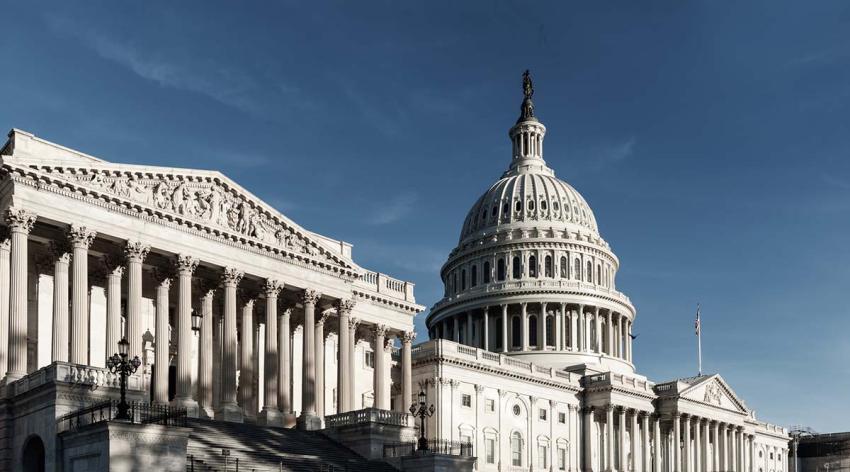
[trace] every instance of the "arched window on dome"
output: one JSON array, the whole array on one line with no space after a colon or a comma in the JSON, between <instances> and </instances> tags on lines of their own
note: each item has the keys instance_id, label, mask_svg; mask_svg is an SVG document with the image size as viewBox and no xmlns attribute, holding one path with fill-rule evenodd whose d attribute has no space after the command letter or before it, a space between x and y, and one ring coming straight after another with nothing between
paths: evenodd
<instances>
[{"instance_id":1,"label":"arched window on dome","mask_svg":"<svg viewBox=\"0 0 850 472\"><path fill-rule=\"evenodd\" d=\"M521 328L521 319L517 316L513 316L511 323L511 346L515 347L521 347L521 341L522 337Z\"/></svg>"},{"instance_id":2,"label":"arched window on dome","mask_svg":"<svg viewBox=\"0 0 850 472\"><path fill-rule=\"evenodd\" d=\"M530 255L528 261L528 276L532 278L536 278L538 273L537 270L537 261L535 255Z\"/></svg>"},{"instance_id":3,"label":"arched window on dome","mask_svg":"<svg viewBox=\"0 0 850 472\"><path fill-rule=\"evenodd\" d=\"M562 256L560 259L560 277L564 279L568 278L568 262L566 257Z\"/></svg>"},{"instance_id":4,"label":"arched window on dome","mask_svg":"<svg viewBox=\"0 0 850 472\"><path fill-rule=\"evenodd\" d=\"M600 265L597 265L597 270L596 283L601 285L602 283L602 270Z\"/></svg>"},{"instance_id":5,"label":"arched window on dome","mask_svg":"<svg viewBox=\"0 0 850 472\"><path fill-rule=\"evenodd\" d=\"M586 274L585 274L587 283L588 282L592 282L593 280L593 271L592 262L588 260L586 268Z\"/></svg>"},{"instance_id":6,"label":"arched window on dome","mask_svg":"<svg viewBox=\"0 0 850 472\"><path fill-rule=\"evenodd\" d=\"M548 205L546 200L541 200L540 203L540 209L542 210L546 210L548 209Z\"/></svg>"},{"instance_id":7,"label":"arched window on dome","mask_svg":"<svg viewBox=\"0 0 850 472\"><path fill-rule=\"evenodd\" d=\"M504 281L506 276L506 266L504 257L497 260L497 281Z\"/></svg>"},{"instance_id":8,"label":"arched window on dome","mask_svg":"<svg viewBox=\"0 0 850 472\"><path fill-rule=\"evenodd\" d=\"M522 210L522 202L518 200L515 203L515 211L516 213L520 213Z\"/></svg>"},{"instance_id":9,"label":"arched window on dome","mask_svg":"<svg viewBox=\"0 0 850 472\"><path fill-rule=\"evenodd\" d=\"M461 270L461 291L466 290L467 276L466 269Z\"/></svg>"},{"instance_id":10,"label":"arched window on dome","mask_svg":"<svg viewBox=\"0 0 850 472\"><path fill-rule=\"evenodd\" d=\"M554 346L555 342L554 338L555 334L554 320L554 316L546 316L545 319L546 320L545 325L546 332L545 339L546 345Z\"/></svg>"},{"instance_id":11,"label":"arched window on dome","mask_svg":"<svg viewBox=\"0 0 850 472\"><path fill-rule=\"evenodd\" d=\"M488 284L486 283L490 283L491 274L490 273L491 266L489 261L485 261L483 265L483 283Z\"/></svg>"},{"instance_id":12,"label":"arched window on dome","mask_svg":"<svg viewBox=\"0 0 850 472\"><path fill-rule=\"evenodd\" d=\"M491 212L491 218L494 219L496 218L498 210L498 204L494 204L492 207Z\"/></svg>"},{"instance_id":13,"label":"arched window on dome","mask_svg":"<svg viewBox=\"0 0 850 472\"><path fill-rule=\"evenodd\" d=\"M477 265L472 265L471 270L471 275L470 286L473 287L477 286L478 274Z\"/></svg>"},{"instance_id":14,"label":"arched window on dome","mask_svg":"<svg viewBox=\"0 0 850 472\"><path fill-rule=\"evenodd\" d=\"M553 261L551 256L547 255L544 260L544 265L545 277L551 278L554 276L553 265Z\"/></svg>"},{"instance_id":15,"label":"arched window on dome","mask_svg":"<svg viewBox=\"0 0 850 472\"><path fill-rule=\"evenodd\" d=\"M458 290L457 289L458 285L457 284L457 272L453 272L452 277L452 287L453 293L455 293L456 294Z\"/></svg>"},{"instance_id":16,"label":"arched window on dome","mask_svg":"<svg viewBox=\"0 0 850 472\"><path fill-rule=\"evenodd\" d=\"M520 279L521 275L521 267L520 260L519 256L515 256L513 259L512 264L512 278L515 279Z\"/></svg>"},{"instance_id":17,"label":"arched window on dome","mask_svg":"<svg viewBox=\"0 0 850 472\"><path fill-rule=\"evenodd\" d=\"M538 315L530 315L528 318L529 334L528 339L529 337L529 344L533 346L538 346L538 341L537 333L538 329L537 327L538 319Z\"/></svg>"},{"instance_id":18,"label":"arched window on dome","mask_svg":"<svg viewBox=\"0 0 850 472\"><path fill-rule=\"evenodd\" d=\"M504 217L508 217L510 212L510 206L508 203L504 203L502 207L502 216Z\"/></svg>"},{"instance_id":19,"label":"arched window on dome","mask_svg":"<svg viewBox=\"0 0 850 472\"><path fill-rule=\"evenodd\" d=\"M582 279L581 274L581 264L580 259L576 258L574 261L573 275L573 279L580 280Z\"/></svg>"},{"instance_id":20,"label":"arched window on dome","mask_svg":"<svg viewBox=\"0 0 850 472\"><path fill-rule=\"evenodd\" d=\"M535 209L535 205L534 200L528 200L527 205L528 210L530 211L534 211Z\"/></svg>"}]
</instances>

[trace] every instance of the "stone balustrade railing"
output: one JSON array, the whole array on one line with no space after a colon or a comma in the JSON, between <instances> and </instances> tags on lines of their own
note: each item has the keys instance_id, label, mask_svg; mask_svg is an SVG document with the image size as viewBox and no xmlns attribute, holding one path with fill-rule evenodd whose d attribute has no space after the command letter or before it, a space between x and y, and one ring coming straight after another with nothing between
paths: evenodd
<instances>
[{"instance_id":1,"label":"stone balustrade railing","mask_svg":"<svg viewBox=\"0 0 850 472\"><path fill-rule=\"evenodd\" d=\"M397 279L378 272L366 271L355 281L355 286L377 293L409 302L415 303L415 299L413 293L414 285L413 283Z\"/></svg>"},{"instance_id":2,"label":"stone balustrade railing","mask_svg":"<svg viewBox=\"0 0 850 472\"><path fill-rule=\"evenodd\" d=\"M326 427L331 428L363 424L372 423L394 426L407 427L411 425L410 415L406 413L374 408L364 408L366 409L357 410L331 415L325 417Z\"/></svg>"},{"instance_id":3,"label":"stone balustrade railing","mask_svg":"<svg viewBox=\"0 0 850 472\"><path fill-rule=\"evenodd\" d=\"M617 386L627 387L632 390L637 390L649 393L654 391L654 384L644 379L611 372L604 373L593 375L586 378L585 383L586 386L602 382Z\"/></svg>"},{"instance_id":4,"label":"stone balustrade railing","mask_svg":"<svg viewBox=\"0 0 850 472\"><path fill-rule=\"evenodd\" d=\"M34 389L42 385L50 383L61 383L85 387L93 389L98 388L119 388L119 380L117 376L105 368L74 364L57 361L34 372L6 386L6 396L12 397ZM128 377L127 391L139 391L143 389L141 375L135 374Z\"/></svg>"},{"instance_id":5,"label":"stone balustrade railing","mask_svg":"<svg viewBox=\"0 0 850 472\"><path fill-rule=\"evenodd\" d=\"M486 366L497 367L507 372L523 374L529 376L574 386L578 386L579 375L564 371L560 371L554 368L541 366L509 356L457 343L444 339L434 339L418 345L412 349L412 357L414 361L436 356L472 361Z\"/></svg>"}]
</instances>

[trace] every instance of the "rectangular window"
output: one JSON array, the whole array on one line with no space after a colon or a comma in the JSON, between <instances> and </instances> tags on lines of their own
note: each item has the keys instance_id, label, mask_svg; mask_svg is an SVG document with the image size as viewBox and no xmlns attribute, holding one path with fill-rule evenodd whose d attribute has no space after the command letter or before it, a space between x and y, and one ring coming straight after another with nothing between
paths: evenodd
<instances>
[{"instance_id":1,"label":"rectangular window","mask_svg":"<svg viewBox=\"0 0 850 472\"><path fill-rule=\"evenodd\" d=\"M559 412L558 415L558 422L562 424L565 424L566 422L566 414L562 412Z\"/></svg>"},{"instance_id":2,"label":"rectangular window","mask_svg":"<svg viewBox=\"0 0 850 472\"><path fill-rule=\"evenodd\" d=\"M561 470L565 470L566 468L566 449L564 448L558 448L558 469Z\"/></svg>"},{"instance_id":3,"label":"rectangular window","mask_svg":"<svg viewBox=\"0 0 850 472\"><path fill-rule=\"evenodd\" d=\"M471 407L471 395L466 394L462 394L462 406L465 407Z\"/></svg>"},{"instance_id":4,"label":"rectangular window","mask_svg":"<svg viewBox=\"0 0 850 472\"><path fill-rule=\"evenodd\" d=\"M491 412L495 412L495 400L493 399L487 399L486 402L486 411Z\"/></svg>"},{"instance_id":5,"label":"rectangular window","mask_svg":"<svg viewBox=\"0 0 850 472\"><path fill-rule=\"evenodd\" d=\"M495 464L495 438L485 438L485 460L487 464Z\"/></svg>"},{"instance_id":6,"label":"rectangular window","mask_svg":"<svg viewBox=\"0 0 850 472\"><path fill-rule=\"evenodd\" d=\"M548 468L548 447L545 445L538 445L538 460L539 464L543 469Z\"/></svg>"},{"instance_id":7,"label":"rectangular window","mask_svg":"<svg viewBox=\"0 0 850 472\"><path fill-rule=\"evenodd\" d=\"M375 355L374 351L366 351L365 354L365 362L366 366L370 368L374 368L375 364Z\"/></svg>"},{"instance_id":8,"label":"rectangular window","mask_svg":"<svg viewBox=\"0 0 850 472\"><path fill-rule=\"evenodd\" d=\"M547 410L545 409L540 409L539 412L539 419L543 421L546 421L547 419Z\"/></svg>"}]
</instances>

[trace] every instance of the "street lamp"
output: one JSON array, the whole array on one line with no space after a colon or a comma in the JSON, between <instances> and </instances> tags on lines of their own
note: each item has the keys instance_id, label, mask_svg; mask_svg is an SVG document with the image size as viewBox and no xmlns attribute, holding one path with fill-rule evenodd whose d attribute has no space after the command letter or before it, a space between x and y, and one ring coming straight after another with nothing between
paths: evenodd
<instances>
[{"instance_id":1,"label":"street lamp","mask_svg":"<svg viewBox=\"0 0 850 472\"><path fill-rule=\"evenodd\" d=\"M191 315L191 327L192 331L199 332L201 328L201 324L202 316L194 310L192 310Z\"/></svg>"},{"instance_id":2,"label":"street lamp","mask_svg":"<svg viewBox=\"0 0 850 472\"><path fill-rule=\"evenodd\" d=\"M420 417L420 436L418 440L417 451L428 451L428 444L425 433L425 418L433 416L435 409L432 403L430 407L426 407L427 396L423 389L418 395L418 403L414 402L409 409L410 413L415 417Z\"/></svg>"},{"instance_id":3,"label":"street lamp","mask_svg":"<svg viewBox=\"0 0 850 472\"><path fill-rule=\"evenodd\" d=\"M126 389L127 377L135 372L141 364L140 359L136 355L132 360L128 360L129 343L126 338L122 338L118 343L119 351L107 359L107 366L111 373L119 375L120 387L120 400L118 406L118 412L115 418L117 420L132 420L128 413L129 407L126 401Z\"/></svg>"}]
</instances>

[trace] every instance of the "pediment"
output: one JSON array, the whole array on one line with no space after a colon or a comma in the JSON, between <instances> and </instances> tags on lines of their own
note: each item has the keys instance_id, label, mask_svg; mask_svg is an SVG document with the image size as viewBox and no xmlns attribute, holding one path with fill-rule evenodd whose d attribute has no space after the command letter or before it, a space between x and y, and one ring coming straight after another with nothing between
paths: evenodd
<instances>
[{"instance_id":1,"label":"pediment","mask_svg":"<svg viewBox=\"0 0 850 472\"><path fill-rule=\"evenodd\" d=\"M348 272L356 270L355 265L336 248L332 248L221 173L212 171L103 163L80 164L67 162L61 164L4 158L4 165L21 168L22 173L36 173L41 186L50 181L52 185L72 187L77 194L111 198L167 220L185 221L254 246L268 247L278 252L288 253L302 259L321 261Z\"/></svg>"},{"instance_id":2,"label":"pediment","mask_svg":"<svg viewBox=\"0 0 850 472\"><path fill-rule=\"evenodd\" d=\"M729 410L736 411L747 414L748 410L744 404L721 377L715 374L707 377L699 382L692 385L682 391L679 396L693 401Z\"/></svg>"}]
</instances>

